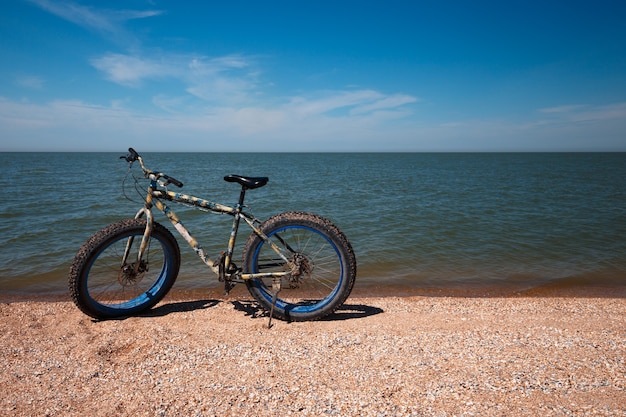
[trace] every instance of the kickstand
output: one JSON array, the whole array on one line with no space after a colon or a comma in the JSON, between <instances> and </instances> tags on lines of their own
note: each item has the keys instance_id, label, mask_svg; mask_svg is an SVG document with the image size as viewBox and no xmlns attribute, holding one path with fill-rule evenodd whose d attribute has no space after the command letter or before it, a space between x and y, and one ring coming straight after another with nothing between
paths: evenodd
<instances>
[{"instance_id":1,"label":"kickstand","mask_svg":"<svg viewBox=\"0 0 626 417\"><path fill-rule=\"evenodd\" d=\"M277 301L278 292L281 290L281 281L280 277L276 278L273 278L272 285L272 293L273 291L272 303L270 311L268 324L268 328L269 330L272 326L272 320L274 308Z\"/></svg>"}]
</instances>

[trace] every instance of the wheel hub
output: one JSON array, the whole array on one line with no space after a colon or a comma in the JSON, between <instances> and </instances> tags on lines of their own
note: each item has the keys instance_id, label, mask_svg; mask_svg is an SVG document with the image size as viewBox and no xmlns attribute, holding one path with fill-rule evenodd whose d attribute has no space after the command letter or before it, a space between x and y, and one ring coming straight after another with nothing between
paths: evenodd
<instances>
[{"instance_id":1,"label":"wheel hub","mask_svg":"<svg viewBox=\"0 0 626 417\"><path fill-rule=\"evenodd\" d=\"M135 273L135 267L136 263L129 264L125 264L120 270L118 274L118 281L123 287L133 286L137 285L143 278L148 269L146 262L142 260L139 265Z\"/></svg>"},{"instance_id":2,"label":"wheel hub","mask_svg":"<svg viewBox=\"0 0 626 417\"><path fill-rule=\"evenodd\" d=\"M306 279L310 277L313 268L310 262L303 254L299 253L294 253L292 260L292 264L291 275L289 281L289 288L298 288L302 283Z\"/></svg>"}]
</instances>

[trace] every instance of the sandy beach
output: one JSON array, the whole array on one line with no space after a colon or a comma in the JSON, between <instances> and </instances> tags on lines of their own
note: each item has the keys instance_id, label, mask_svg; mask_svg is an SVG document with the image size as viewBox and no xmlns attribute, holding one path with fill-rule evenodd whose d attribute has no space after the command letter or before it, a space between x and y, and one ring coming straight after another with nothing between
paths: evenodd
<instances>
[{"instance_id":1,"label":"sandy beach","mask_svg":"<svg viewBox=\"0 0 626 417\"><path fill-rule=\"evenodd\" d=\"M341 310L323 322L290 323L278 321L268 330L268 319L242 288L230 295L178 293L169 297L147 314L122 320L95 322L66 300L5 299L0 302L0 415L13 416L302 416L475 416L626 415L626 295L623 287L610 289L498 293L436 291L378 295L371 291L356 291Z\"/></svg>"}]
</instances>

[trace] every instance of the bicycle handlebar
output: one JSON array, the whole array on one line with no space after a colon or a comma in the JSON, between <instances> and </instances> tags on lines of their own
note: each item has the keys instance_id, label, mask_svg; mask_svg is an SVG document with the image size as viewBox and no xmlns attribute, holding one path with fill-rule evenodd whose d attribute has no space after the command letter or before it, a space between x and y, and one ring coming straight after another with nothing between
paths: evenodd
<instances>
[{"instance_id":1,"label":"bicycle handlebar","mask_svg":"<svg viewBox=\"0 0 626 417\"><path fill-rule=\"evenodd\" d=\"M183 183L180 181L176 179L164 174L160 174L161 177L167 179L165 180L169 183L171 183L180 188L184 187L183 186Z\"/></svg>"},{"instance_id":2,"label":"bicycle handlebar","mask_svg":"<svg viewBox=\"0 0 626 417\"><path fill-rule=\"evenodd\" d=\"M152 171L146 168L141 157L138 152L131 147L128 150L130 153L124 156L120 156L120 159L125 159L128 163L132 163L138 160L143 171L146 176L153 175L157 178L164 178L167 182L163 185L173 184L181 189L183 187L183 183L180 181L163 173L157 172Z\"/></svg>"}]
</instances>

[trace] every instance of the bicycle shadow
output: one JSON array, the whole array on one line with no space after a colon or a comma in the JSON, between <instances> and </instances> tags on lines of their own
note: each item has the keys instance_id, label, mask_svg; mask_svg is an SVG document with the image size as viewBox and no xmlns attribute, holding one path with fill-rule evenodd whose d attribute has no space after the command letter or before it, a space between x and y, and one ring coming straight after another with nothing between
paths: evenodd
<instances>
[{"instance_id":1,"label":"bicycle shadow","mask_svg":"<svg viewBox=\"0 0 626 417\"><path fill-rule=\"evenodd\" d=\"M352 319L356 319L368 317L383 313L384 313L384 310L378 307L370 306L362 304L345 304L332 314L322 319L321 321L338 321Z\"/></svg>"},{"instance_id":2,"label":"bicycle shadow","mask_svg":"<svg viewBox=\"0 0 626 417\"><path fill-rule=\"evenodd\" d=\"M189 312L211 308L216 306L223 301L212 299L206 299L202 300L186 301L168 303L158 306L138 315L138 317L162 317L174 313L180 313Z\"/></svg>"},{"instance_id":3,"label":"bicycle shadow","mask_svg":"<svg viewBox=\"0 0 626 417\"><path fill-rule=\"evenodd\" d=\"M352 319L359 319L383 313L385 311L381 308L360 304L344 304L336 311L320 320L321 321L338 321ZM241 300L237 300L231 302L235 310L242 312L247 316L253 318L267 318L270 314L257 303L253 301Z\"/></svg>"}]
</instances>

